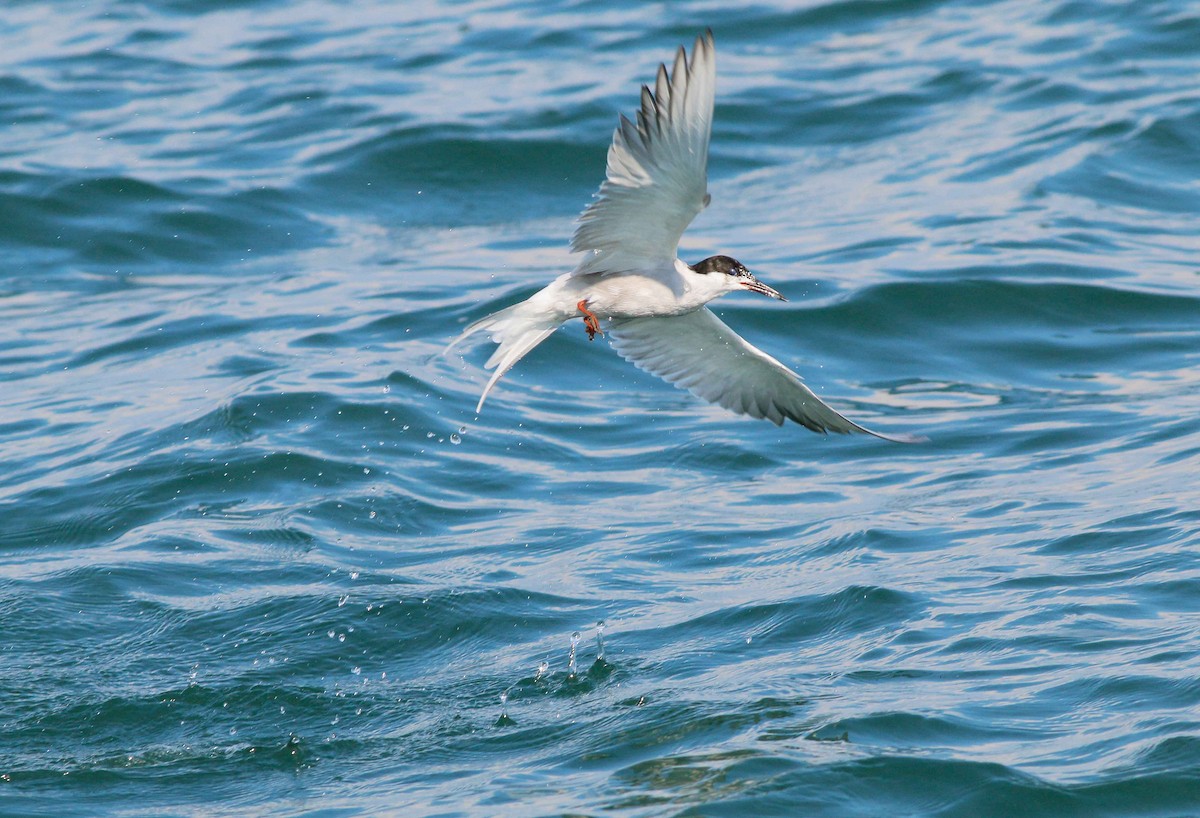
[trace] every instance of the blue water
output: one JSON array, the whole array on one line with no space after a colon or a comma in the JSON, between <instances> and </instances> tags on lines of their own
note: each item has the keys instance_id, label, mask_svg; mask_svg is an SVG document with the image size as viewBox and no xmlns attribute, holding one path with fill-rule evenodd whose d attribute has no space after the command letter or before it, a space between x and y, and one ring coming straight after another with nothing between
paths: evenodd
<instances>
[{"instance_id":1,"label":"blue water","mask_svg":"<svg viewBox=\"0 0 1200 818\"><path fill-rule=\"evenodd\" d=\"M728 9L709 3L389 3L28 0L0 13L0 814L26 816L1196 816L1200 811L1200 12L1195 2L837 0ZM921 447L818 434L732 416L633 368L573 323L508 375L476 419L486 348L437 354L465 323L526 296L568 267L571 223L599 184L611 129L662 60L709 25L717 36L719 79L708 208L684 238L684 258L731 253L790 299L729 296L717 312L851 417L884 432L927 434Z\"/></svg>"}]
</instances>

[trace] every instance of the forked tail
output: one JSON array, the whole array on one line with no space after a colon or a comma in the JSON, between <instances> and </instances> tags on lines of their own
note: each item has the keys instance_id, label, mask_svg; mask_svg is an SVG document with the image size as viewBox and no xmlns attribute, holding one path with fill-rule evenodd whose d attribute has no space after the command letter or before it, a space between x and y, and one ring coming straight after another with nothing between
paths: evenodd
<instances>
[{"instance_id":1,"label":"forked tail","mask_svg":"<svg viewBox=\"0 0 1200 818\"><path fill-rule=\"evenodd\" d=\"M544 312L525 301L496 312L472 323L445 349L447 353L470 335L482 330L489 333L492 340L499 345L485 364L486 368L495 370L485 387L476 408L476 413L480 412L488 394L501 377L523 357L559 327L563 321L547 317Z\"/></svg>"}]
</instances>

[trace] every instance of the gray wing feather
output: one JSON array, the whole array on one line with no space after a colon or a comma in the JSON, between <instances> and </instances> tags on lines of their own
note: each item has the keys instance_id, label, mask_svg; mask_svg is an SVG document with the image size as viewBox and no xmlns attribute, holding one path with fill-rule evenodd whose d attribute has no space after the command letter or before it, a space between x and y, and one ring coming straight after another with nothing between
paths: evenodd
<instances>
[{"instance_id":1,"label":"gray wing feather","mask_svg":"<svg viewBox=\"0 0 1200 818\"><path fill-rule=\"evenodd\" d=\"M593 202L583 211L571 243L572 252L587 253L572 273L576 275L642 269L673 264L681 234L708 202L706 171L715 93L715 48L711 31L696 39L690 64L683 49L678 50L670 76L664 66L659 67L654 92L644 86L635 123L621 116L608 153L606 177Z\"/></svg>"},{"instance_id":2,"label":"gray wing feather","mask_svg":"<svg viewBox=\"0 0 1200 818\"><path fill-rule=\"evenodd\" d=\"M719 405L733 412L771 421L779 426L788 419L816 432L863 433L898 442L920 442L926 438L910 435L885 435L866 428L846 418L819 399L792 370L744 340L705 307L685 315L611 321L608 331L610 342L620 355L644 370L691 392L699 398Z\"/></svg>"}]
</instances>

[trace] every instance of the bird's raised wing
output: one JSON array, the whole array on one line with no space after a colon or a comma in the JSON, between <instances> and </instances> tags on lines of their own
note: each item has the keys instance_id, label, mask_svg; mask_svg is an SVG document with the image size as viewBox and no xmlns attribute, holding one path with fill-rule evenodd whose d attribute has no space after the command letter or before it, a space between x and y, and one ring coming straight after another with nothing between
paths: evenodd
<instances>
[{"instance_id":1,"label":"bird's raised wing","mask_svg":"<svg viewBox=\"0 0 1200 818\"><path fill-rule=\"evenodd\" d=\"M571 252L587 253L572 273L576 275L644 269L673 264L682 232L708 202L706 169L713 113L715 85L715 48L711 30L696 39L690 64L683 48L678 50L670 76L661 64L653 92L644 85L635 124L622 115L608 153L606 177L593 202L583 211L571 243Z\"/></svg>"},{"instance_id":2,"label":"bird's raised wing","mask_svg":"<svg viewBox=\"0 0 1200 818\"><path fill-rule=\"evenodd\" d=\"M872 431L844 417L823 402L803 384L799 376L775 359L746 342L705 307L679 316L613 320L608 331L610 342L621 356L643 369L691 392L698 397L737 413L770 420L779 426L788 418L815 432L864 433L896 442L921 442L926 438L909 435L887 435Z\"/></svg>"}]
</instances>

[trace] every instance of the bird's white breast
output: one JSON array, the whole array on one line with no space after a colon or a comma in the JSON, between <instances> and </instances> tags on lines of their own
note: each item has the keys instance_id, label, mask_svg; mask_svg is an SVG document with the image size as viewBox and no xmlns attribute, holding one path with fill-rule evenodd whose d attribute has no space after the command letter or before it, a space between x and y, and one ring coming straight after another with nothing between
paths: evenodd
<instances>
[{"instance_id":1,"label":"bird's white breast","mask_svg":"<svg viewBox=\"0 0 1200 818\"><path fill-rule=\"evenodd\" d=\"M586 300L588 308L602 319L623 319L679 315L693 311L727 291L721 276L697 274L679 260L672 268L643 272L602 273L584 276L563 276L546 289L554 291L556 305L566 315L577 314L576 304L581 300Z\"/></svg>"}]
</instances>

